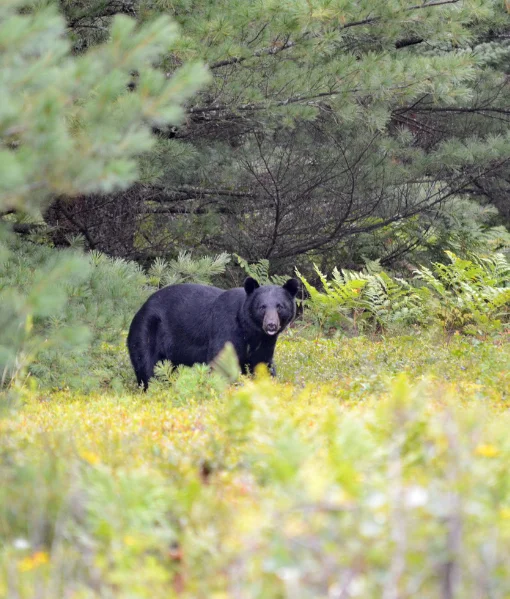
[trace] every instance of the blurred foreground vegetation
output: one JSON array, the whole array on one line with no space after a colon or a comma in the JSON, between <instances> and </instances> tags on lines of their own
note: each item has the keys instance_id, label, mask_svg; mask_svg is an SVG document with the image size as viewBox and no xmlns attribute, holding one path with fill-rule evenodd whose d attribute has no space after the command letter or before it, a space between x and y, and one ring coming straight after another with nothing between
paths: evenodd
<instances>
[{"instance_id":1,"label":"blurred foreground vegetation","mask_svg":"<svg viewBox=\"0 0 510 599\"><path fill-rule=\"evenodd\" d=\"M0 457L0 596L21 598L172 597L259 598L356 597L509 597L510 577L506 563L510 548L510 447L509 436L510 344L504 331L482 339L455 334L450 338L424 331L385 339L322 339L293 328L278 345L279 382L272 381L264 374L231 387L215 386L196 366L171 386L154 384L147 397L139 392L25 392L22 406L0 419L2 446Z\"/></svg>"}]
</instances>

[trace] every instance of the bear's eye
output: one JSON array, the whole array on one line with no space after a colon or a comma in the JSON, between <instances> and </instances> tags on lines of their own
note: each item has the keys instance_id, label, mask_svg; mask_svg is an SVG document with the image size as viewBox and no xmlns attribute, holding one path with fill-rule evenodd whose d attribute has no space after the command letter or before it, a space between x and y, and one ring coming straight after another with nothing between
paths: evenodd
<instances>
[{"instance_id":1,"label":"bear's eye","mask_svg":"<svg viewBox=\"0 0 510 599\"><path fill-rule=\"evenodd\" d=\"M281 304L277 304L276 308L277 308L278 311L282 310L283 306Z\"/></svg>"},{"instance_id":2,"label":"bear's eye","mask_svg":"<svg viewBox=\"0 0 510 599\"><path fill-rule=\"evenodd\" d=\"M264 304L260 306L261 311L262 310L266 310L267 308L268 307Z\"/></svg>"}]
</instances>

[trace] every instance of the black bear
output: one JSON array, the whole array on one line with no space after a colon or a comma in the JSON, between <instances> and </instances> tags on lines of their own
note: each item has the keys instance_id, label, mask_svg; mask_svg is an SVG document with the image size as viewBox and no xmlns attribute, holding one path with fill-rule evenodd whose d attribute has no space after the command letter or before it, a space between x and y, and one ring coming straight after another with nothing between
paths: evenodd
<instances>
[{"instance_id":1,"label":"black bear","mask_svg":"<svg viewBox=\"0 0 510 599\"><path fill-rule=\"evenodd\" d=\"M277 337L294 318L296 310L295 298L299 287L297 279L289 279L282 287L275 285L260 286L255 279L248 277L244 283L244 288L237 288L225 291L215 287L193 284L178 284L161 289L150 297L135 316L131 324L127 341L130 356L138 382L146 390L155 366L159 361L170 360L174 366L183 365L190 366L196 363L210 363L230 340L237 354L241 368L244 373L252 372L257 364L266 363L274 376L273 356Z\"/></svg>"}]
</instances>

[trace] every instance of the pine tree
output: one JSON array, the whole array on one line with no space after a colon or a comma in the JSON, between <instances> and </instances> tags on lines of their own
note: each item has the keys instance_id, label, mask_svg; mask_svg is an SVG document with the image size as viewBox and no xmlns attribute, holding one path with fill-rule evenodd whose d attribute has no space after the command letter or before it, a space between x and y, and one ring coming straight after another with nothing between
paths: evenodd
<instances>
[{"instance_id":1,"label":"pine tree","mask_svg":"<svg viewBox=\"0 0 510 599\"><path fill-rule=\"evenodd\" d=\"M204 68L196 62L180 68L168 79L152 65L177 41L177 28L166 15L140 27L130 17L119 15L111 22L110 41L81 56L72 56L64 22L53 5L30 11L21 10L26 3L20 0L5 0L0 7L0 42L2 101L0 117L0 210L26 210L34 213L56 195L71 196L98 191L108 192L131 185L138 177L136 158L153 146L150 126L179 122L183 117L182 103L206 80ZM130 93L129 86L135 79L136 83Z\"/></svg>"},{"instance_id":2,"label":"pine tree","mask_svg":"<svg viewBox=\"0 0 510 599\"><path fill-rule=\"evenodd\" d=\"M133 12L140 22L162 13L174 15L181 25L184 35L160 65L170 73L184 60L202 58L213 73L211 85L187 104L187 122L176 128L158 128L162 140L146 164L144 185L132 187L127 195L111 198L116 206L130 206L132 222L143 222L144 242L129 232L123 242L124 252L135 259L200 247L237 252L253 261L264 257L292 264L299 255L338 255L339 249L361 234L408 221L415 241L427 234L437 211L455 197L468 196L500 203L508 192L508 80L505 75L510 19L500 0L467 0L362 2L351 0L235 1L151 1L99 2L93 0L83 3L63 2L77 50L94 43L103 36L115 11ZM103 205L96 201L80 207L80 214L94 214L95 246L115 249L97 223Z\"/></svg>"},{"instance_id":3,"label":"pine tree","mask_svg":"<svg viewBox=\"0 0 510 599\"><path fill-rule=\"evenodd\" d=\"M4 0L0 5L0 83L2 91L0 102L0 213L8 224L12 215L27 214L40 219L41 211L56 197L67 198L92 192L105 193L128 187L139 178L138 157L153 147L152 127L178 123L183 117L182 105L206 80L206 71L198 61L178 68L169 79L154 66L177 40L177 28L166 15L139 26L134 19L120 14L112 20L108 41L79 56L72 55L64 19L52 4L34 8L19 0ZM0 386L10 381L14 375L23 376L26 367L40 351L53 347L62 349L85 339L85 332L71 319L67 328L52 326L50 335L44 324L52 321L56 324L66 310L67 296L90 275L90 262L76 253L42 252L26 270L23 245L14 244L15 253L9 257L5 226L0 231Z\"/></svg>"}]
</instances>

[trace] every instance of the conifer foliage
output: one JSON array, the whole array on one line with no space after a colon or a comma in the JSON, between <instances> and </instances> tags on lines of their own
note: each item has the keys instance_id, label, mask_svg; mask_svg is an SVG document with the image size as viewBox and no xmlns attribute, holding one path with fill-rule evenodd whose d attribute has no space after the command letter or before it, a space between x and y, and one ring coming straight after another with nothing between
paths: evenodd
<instances>
[{"instance_id":1,"label":"conifer foliage","mask_svg":"<svg viewBox=\"0 0 510 599\"><path fill-rule=\"evenodd\" d=\"M35 7L21 0L4 0L0 5L0 85L2 92L0 103L0 215L8 218L12 212L40 218L42 209L55 197L72 197L81 193L114 191L131 185L138 177L137 157L151 148L153 141L151 130L153 126L179 122L183 115L182 104L207 79L205 68L196 62L178 68L169 79L154 66L177 39L176 27L166 15L140 26L129 16L119 15L112 20L109 41L80 56L72 55L65 20L52 4ZM4 228L0 233L0 387L23 373L39 352L55 347L62 348L85 339L86 331L79 326L82 313L87 311L85 301L71 319L66 311L67 299L90 282L90 261L74 253L36 252L9 240ZM17 252L10 255L7 245ZM13 227L24 228L19 222ZM27 250L31 257L27 265Z\"/></svg>"},{"instance_id":2,"label":"conifer foliage","mask_svg":"<svg viewBox=\"0 0 510 599\"><path fill-rule=\"evenodd\" d=\"M161 64L170 73L183 61L198 57L209 65L212 81L187 104L187 120L176 128L158 127L160 140L145 170L144 185L132 187L127 195L110 199L131 223L143 222L144 242L127 227L117 232L123 243L113 244L108 230L101 229L96 213L109 214L111 205L89 200L73 207L97 248L135 259L196 249L204 244L216 251L237 252L253 262L263 259L277 260L277 270L329 253L330 264L338 263L357 242L357 235L409 223L409 239L379 256L391 262L418 241L431 237L458 198L494 203L508 216L507 199L510 162L508 63L510 18L502 0L388 0L379 2L352 0L245 0L109 1L85 0L79 4L67 0L63 3L77 49L93 45L106 34L114 12L132 12L141 23L159 14L174 16L185 33ZM76 233L76 226L58 209L50 221Z\"/></svg>"},{"instance_id":3,"label":"conifer foliage","mask_svg":"<svg viewBox=\"0 0 510 599\"><path fill-rule=\"evenodd\" d=\"M2 109L0 113L0 210L27 209L35 212L47 198L60 194L70 196L93 191L106 192L126 187L137 180L137 156L151 148L153 141L149 124L177 123L183 115L180 105L205 81L204 68L195 62L179 70L169 80L151 65L174 44L177 37L176 26L165 15L139 28L133 19L123 15L117 16L112 23L109 42L79 57L71 56L65 21L52 4L37 10L21 10L27 4L21 0L5 0L0 7L0 72L2 91ZM135 90L127 92L134 73L139 73Z\"/></svg>"}]
</instances>

